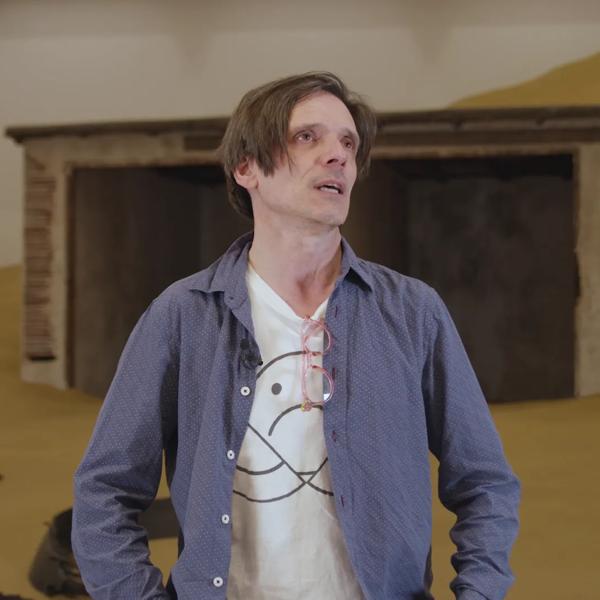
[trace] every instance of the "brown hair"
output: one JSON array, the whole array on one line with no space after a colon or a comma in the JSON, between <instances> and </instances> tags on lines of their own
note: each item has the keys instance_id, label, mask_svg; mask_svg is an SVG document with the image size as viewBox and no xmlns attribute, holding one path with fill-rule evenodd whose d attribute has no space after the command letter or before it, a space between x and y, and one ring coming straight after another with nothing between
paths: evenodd
<instances>
[{"instance_id":1,"label":"brown hair","mask_svg":"<svg viewBox=\"0 0 600 600\"><path fill-rule=\"evenodd\" d=\"M279 79L256 88L246 93L231 117L219 149L219 153L224 167L229 199L236 211L249 218L253 218L251 199L247 190L235 181L234 171L245 160L254 160L266 175L271 175L275 170L277 157L287 155L288 126L292 110L299 101L318 92L328 92L340 99L346 106L353 117L360 141L356 156L358 176L363 176L368 172L371 148L376 132L376 120L372 109L356 94L348 90L340 78L329 72L316 71Z\"/></svg>"}]
</instances>

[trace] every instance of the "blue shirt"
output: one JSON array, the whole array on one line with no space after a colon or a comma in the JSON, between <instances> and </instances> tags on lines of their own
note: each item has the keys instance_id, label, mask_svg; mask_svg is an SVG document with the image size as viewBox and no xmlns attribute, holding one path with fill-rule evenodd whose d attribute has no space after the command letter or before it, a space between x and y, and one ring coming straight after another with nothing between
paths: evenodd
<instances>
[{"instance_id":1,"label":"blue shirt","mask_svg":"<svg viewBox=\"0 0 600 600\"><path fill-rule=\"evenodd\" d=\"M449 314L437 294L424 283L357 257L343 240L342 269L327 307L326 322L335 343L324 357L324 367L335 376L336 393L324 409L324 429L337 512L352 564L366 598L376 600L413 600L430 598L431 492L428 451L439 459L439 493L442 504L458 516L450 535L458 548L451 560L458 574L450 586L460 600L501 600L513 580L507 560L518 529L519 484L506 461L489 410ZM76 473L72 539L74 553L89 593L96 599L167 599L174 595L163 588L161 574L150 562L145 531L137 523L138 514L152 503L160 481L163 452L172 501L180 526L180 556L172 571L170 587L180 600L225 599L231 547L231 524L222 522L222 514L230 514L236 459L246 431L254 393L259 350L255 342L245 278L251 234L238 239L213 266L171 285L146 309L127 342L84 458Z\"/></svg>"}]
</instances>

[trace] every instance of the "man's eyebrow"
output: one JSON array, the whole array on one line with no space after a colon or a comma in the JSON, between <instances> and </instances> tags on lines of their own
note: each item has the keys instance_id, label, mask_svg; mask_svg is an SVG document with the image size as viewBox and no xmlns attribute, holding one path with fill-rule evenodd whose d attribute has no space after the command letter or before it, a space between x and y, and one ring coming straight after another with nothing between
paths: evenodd
<instances>
[{"instance_id":1,"label":"man's eyebrow","mask_svg":"<svg viewBox=\"0 0 600 600\"><path fill-rule=\"evenodd\" d=\"M315 129L322 128L322 124L316 123L307 123L305 124L300 124L293 127L290 127L290 133L296 133L306 129Z\"/></svg>"}]
</instances>

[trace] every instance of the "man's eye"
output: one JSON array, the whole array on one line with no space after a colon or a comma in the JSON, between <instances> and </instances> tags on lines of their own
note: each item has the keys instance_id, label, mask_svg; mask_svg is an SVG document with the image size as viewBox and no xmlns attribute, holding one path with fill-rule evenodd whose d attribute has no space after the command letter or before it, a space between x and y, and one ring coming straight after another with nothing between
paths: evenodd
<instances>
[{"instance_id":1,"label":"man's eye","mask_svg":"<svg viewBox=\"0 0 600 600\"><path fill-rule=\"evenodd\" d=\"M350 139L347 139L346 138L345 143L346 148L350 149L354 149L355 147L354 141Z\"/></svg>"},{"instance_id":2,"label":"man's eye","mask_svg":"<svg viewBox=\"0 0 600 600\"><path fill-rule=\"evenodd\" d=\"M315 138L311 132L302 132L296 135L297 139L301 141L311 141Z\"/></svg>"}]
</instances>

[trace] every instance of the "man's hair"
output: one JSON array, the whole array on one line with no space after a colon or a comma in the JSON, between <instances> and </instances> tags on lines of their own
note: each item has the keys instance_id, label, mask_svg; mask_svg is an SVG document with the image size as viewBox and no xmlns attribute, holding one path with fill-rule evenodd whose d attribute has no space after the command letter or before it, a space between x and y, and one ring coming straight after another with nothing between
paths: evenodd
<instances>
[{"instance_id":1,"label":"man's hair","mask_svg":"<svg viewBox=\"0 0 600 600\"><path fill-rule=\"evenodd\" d=\"M316 71L282 78L253 89L246 93L231 117L219 149L219 154L224 167L229 199L236 211L249 218L253 218L251 199L247 190L235 181L234 171L245 160L254 160L266 175L272 175L279 159L287 154L288 128L292 110L299 101L318 92L327 92L337 97L345 104L353 118L360 139L356 157L358 178L367 174L370 162L370 152L376 132L376 119L372 110L360 96L350 91L337 75L323 71Z\"/></svg>"}]
</instances>

